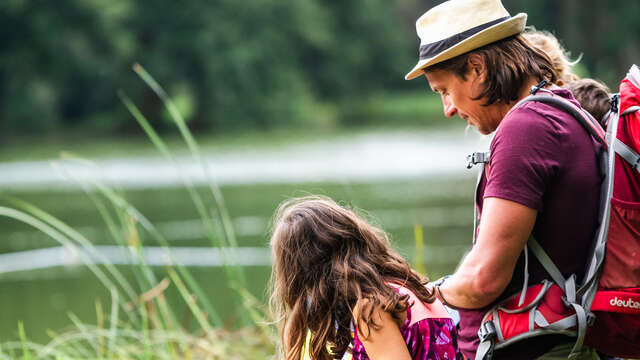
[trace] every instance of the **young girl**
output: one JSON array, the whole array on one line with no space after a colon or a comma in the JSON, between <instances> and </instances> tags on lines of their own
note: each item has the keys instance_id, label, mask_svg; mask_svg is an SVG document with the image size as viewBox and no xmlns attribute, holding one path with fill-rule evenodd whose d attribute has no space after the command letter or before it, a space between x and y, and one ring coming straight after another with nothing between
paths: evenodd
<instances>
[{"instance_id":1,"label":"young girl","mask_svg":"<svg viewBox=\"0 0 640 360\"><path fill-rule=\"evenodd\" d=\"M312 335L307 350L312 360L339 359L352 352L352 359L463 359L458 350L455 325L444 307L424 285L427 281L410 268L407 262L392 249L386 234L328 198L315 196L290 200L281 204L276 214L271 244L274 263L271 282L272 290L271 304L280 326L285 360L300 360L303 353L308 330Z\"/></svg>"}]
</instances>

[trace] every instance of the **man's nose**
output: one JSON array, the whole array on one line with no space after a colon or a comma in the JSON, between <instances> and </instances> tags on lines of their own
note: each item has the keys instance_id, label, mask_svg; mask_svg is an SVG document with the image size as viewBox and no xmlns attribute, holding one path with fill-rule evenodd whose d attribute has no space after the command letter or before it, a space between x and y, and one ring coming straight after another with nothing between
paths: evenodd
<instances>
[{"instance_id":1,"label":"man's nose","mask_svg":"<svg viewBox=\"0 0 640 360\"><path fill-rule=\"evenodd\" d=\"M443 103L444 115L447 117L452 117L457 114L457 110L456 108L453 104L449 96L447 95L441 95L442 105Z\"/></svg>"}]
</instances>

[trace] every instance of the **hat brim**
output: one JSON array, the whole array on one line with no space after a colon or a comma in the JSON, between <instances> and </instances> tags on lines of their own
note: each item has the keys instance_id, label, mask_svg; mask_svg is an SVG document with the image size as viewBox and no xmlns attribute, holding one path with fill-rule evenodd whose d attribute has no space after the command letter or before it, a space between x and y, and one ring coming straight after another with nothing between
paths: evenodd
<instances>
[{"instance_id":1,"label":"hat brim","mask_svg":"<svg viewBox=\"0 0 640 360\"><path fill-rule=\"evenodd\" d=\"M423 69L434 64L453 58L486 45L519 33L523 32L526 24L527 13L520 13L509 19L481 31L438 54L430 58L420 60L414 68L405 76L405 80L411 80L423 74Z\"/></svg>"}]
</instances>

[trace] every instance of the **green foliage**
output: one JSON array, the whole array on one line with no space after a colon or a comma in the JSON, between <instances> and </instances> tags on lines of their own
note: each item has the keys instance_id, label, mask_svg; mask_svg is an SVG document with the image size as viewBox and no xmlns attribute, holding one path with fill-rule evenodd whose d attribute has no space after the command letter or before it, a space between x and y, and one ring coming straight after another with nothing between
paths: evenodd
<instances>
[{"instance_id":1,"label":"green foliage","mask_svg":"<svg viewBox=\"0 0 640 360\"><path fill-rule=\"evenodd\" d=\"M108 88L114 86L114 66L111 60L116 55L100 14L81 1L50 2L46 1L16 1L0 2L0 33L4 34L0 46L0 125L4 130L43 131L65 124L72 124L88 116L105 111L112 111L115 98L114 93Z\"/></svg>"},{"instance_id":2,"label":"green foliage","mask_svg":"<svg viewBox=\"0 0 640 360\"><path fill-rule=\"evenodd\" d=\"M348 97L360 98L377 90L401 85L403 71L414 60L391 3L381 0L334 1L304 0L254 0L239 2L233 0L176 2L156 0L67 0L58 2L28 1L4 1L0 6L0 31L7 36L0 45L0 125L7 132L42 132L70 125L111 132L131 129L130 121L116 96L117 88L123 88L160 131L169 127L171 120L166 116L162 105L149 90L132 81L129 70L133 63L139 62L158 78L175 98L191 128L218 130L296 126L333 123L333 114L323 105Z\"/></svg>"},{"instance_id":3,"label":"green foliage","mask_svg":"<svg viewBox=\"0 0 640 360\"><path fill-rule=\"evenodd\" d=\"M640 24L637 20L637 15L640 11L640 2L615 0L611 1L583 0L565 0L561 1L547 0L534 2L526 0L503 0L504 4L511 13L526 12L529 16L527 23L534 26L538 29L548 30L555 34L572 54L572 58L577 59L581 53L583 56L580 62L584 67L579 70L585 75L604 81L615 90L631 65L638 62L640 58L640 47L638 46L640 37Z\"/></svg>"},{"instance_id":4,"label":"green foliage","mask_svg":"<svg viewBox=\"0 0 640 360\"><path fill-rule=\"evenodd\" d=\"M6 138L16 134L35 134L73 128L81 133L88 130L100 134L121 134L136 130L116 96L118 89L123 89L152 121L152 125L162 132L170 129L172 120L152 91L131 79L130 67L139 62L167 88L191 129L217 131L298 127L320 127L377 122L380 104L425 86L423 81L404 82L403 75L415 62L418 43L413 24L423 12L441 1L396 0L252 0L182 1L154 0L5 0L0 3L0 98L0 134ZM529 13L528 24L555 33L575 58L584 53L579 72L606 81L613 89L633 61L640 57L640 24L635 17L640 11L640 3L635 1L556 0L502 0L511 13ZM420 123L428 113L400 110L391 114L393 120L410 118L409 123Z\"/></svg>"}]
</instances>

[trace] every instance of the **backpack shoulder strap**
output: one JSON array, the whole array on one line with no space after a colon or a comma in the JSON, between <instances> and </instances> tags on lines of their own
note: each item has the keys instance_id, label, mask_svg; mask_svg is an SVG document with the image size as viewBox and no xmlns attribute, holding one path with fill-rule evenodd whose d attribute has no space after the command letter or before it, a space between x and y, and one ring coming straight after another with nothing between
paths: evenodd
<instances>
[{"instance_id":1,"label":"backpack shoulder strap","mask_svg":"<svg viewBox=\"0 0 640 360\"><path fill-rule=\"evenodd\" d=\"M538 87L533 87L531 95L518 102L514 108L531 101L541 102L563 110L577 120L595 140L603 146L604 152L599 154L600 166L604 176L601 188L601 198L599 210L600 225L594 237L594 246L589 263L592 271L596 272L601 266L608 229L610 208L609 202L601 199L609 199L612 193L613 181L613 160L614 152L609 152L608 140L615 139L615 133L607 134L598 122L586 111L567 100L548 91L544 91L549 94L535 94L540 90L545 90ZM577 353L581 348L585 337L587 324L589 320L589 311L592 300L592 292L597 284L593 281L589 281L577 290L575 274L565 280L557 267L535 239L530 238L527 245L532 251L534 255L557 284L564 290L567 297L567 302L576 310L577 322L577 337L576 342L572 350L572 354ZM586 280L595 278L595 274L591 274L587 269ZM613 122L617 128L617 113ZM587 301L580 296L586 292Z\"/></svg>"},{"instance_id":2,"label":"backpack shoulder strap","mask_svg":"<svg viewBox=\"0 0 640 360\"><path fill-rule=\"evenodd\" d=\"M628 162L632 168L639 172L640 172L640 154L637 153L623 142L616 138L615 143L615 152Z\"/></svg>"}]
</instances>

